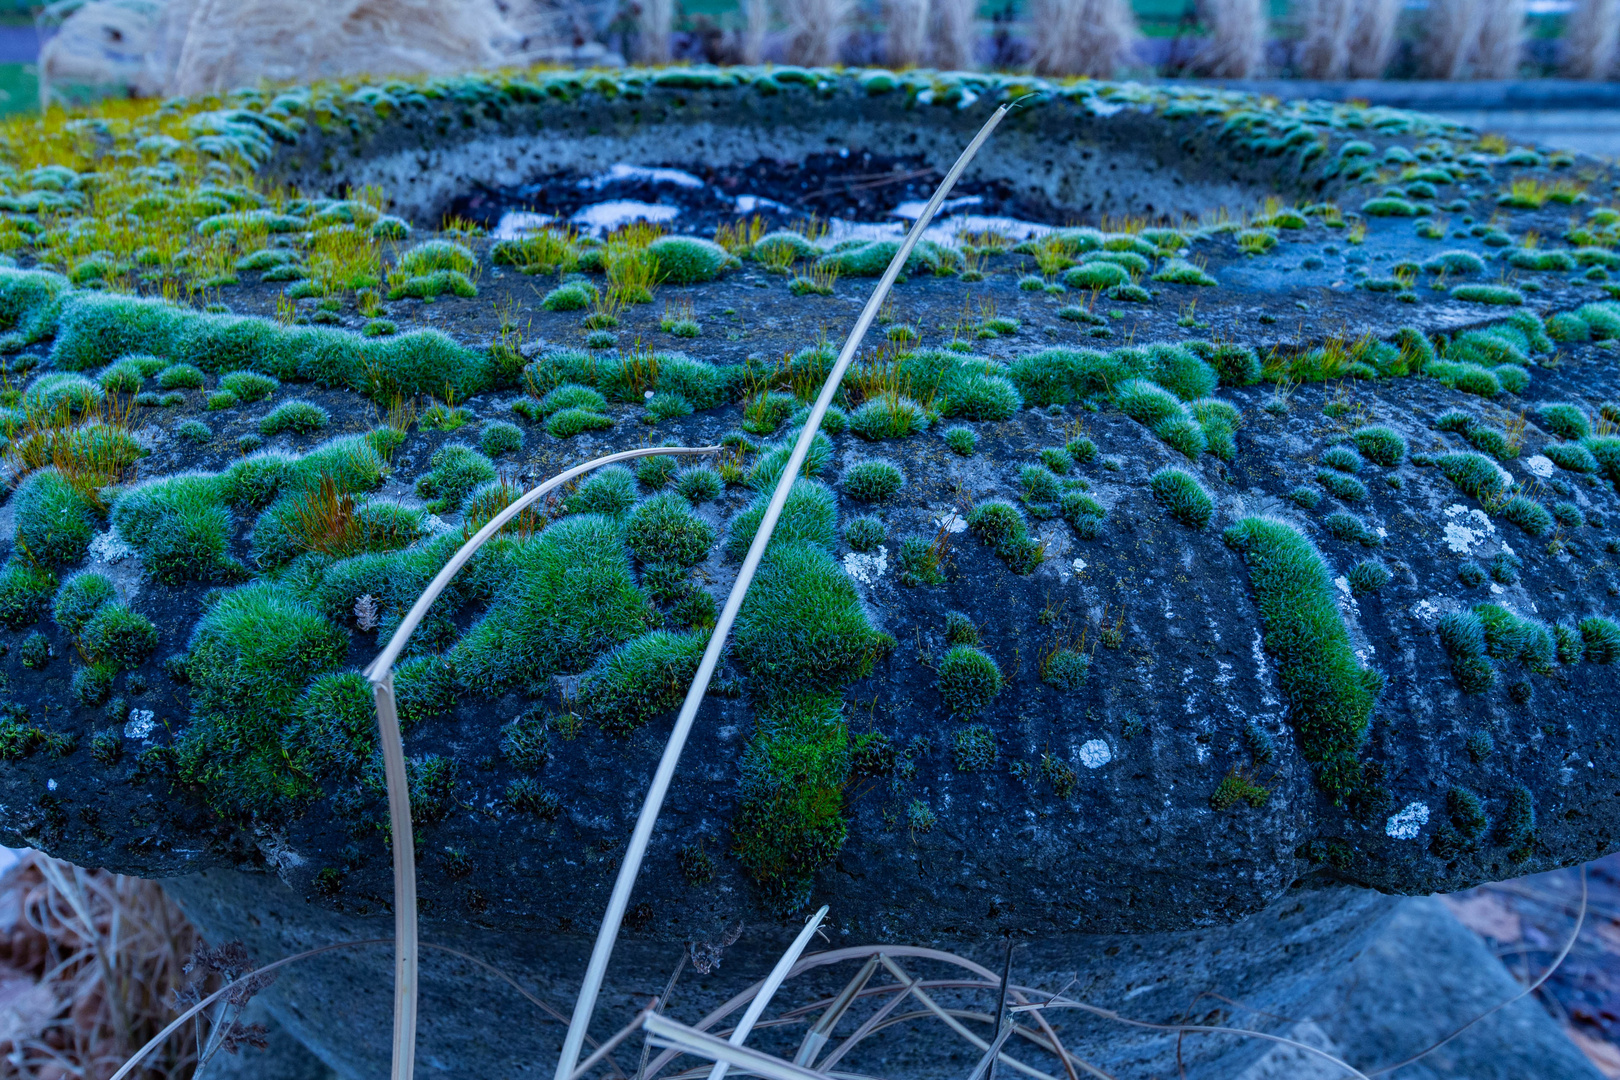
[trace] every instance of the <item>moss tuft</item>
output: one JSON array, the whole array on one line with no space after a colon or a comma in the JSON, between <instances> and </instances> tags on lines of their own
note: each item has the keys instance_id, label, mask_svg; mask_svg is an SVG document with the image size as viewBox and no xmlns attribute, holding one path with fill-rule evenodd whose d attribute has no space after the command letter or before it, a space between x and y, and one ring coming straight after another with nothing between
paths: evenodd
<instances>
[{"instance_id":1,"label":"moss tuft","mask_svg":"<svg viewBox=\"0 0 1620 1080\"><path fill-rule=\"evenodd\" d=\"M325 409L306 401L297 400L285 402L261 419L258 426L259 433L266 438L285 433L307 435L324 429L330 422L330 415Z\"/></svg>"},{"instance_id":2,"label":"moss tuft","mask_svg":"<svg viewBox=\"0 0 1620 1080\"><path fill-rule=\"evenodd\" d=\"M627 736L658 715L675 709L685 697L710 636L705 632L678 633L656 630L628 641L600 658L582 677L576 699L581 709L611 734Z\"/></svg>"},{"instance_id":3,"label":"moss tuft","mask_svg":"<svg viewBox=\"0 0 1620 1080\"><path fill-rule=\"evenodd\" d=\"M1376 464L1387 467L1397 467L1405 458L1408 447L1405 439L1389 427L1380 425L1370 425L1356 429L1352 434L1352 441L1361 454Z\"/></svg>"},{"instance_id":4,"label":"moss tuft","mask_svg":"<svg viewBox=\"0 0 1620 1080\"><path fill-rule=\"evenodd\" d=\"M1004 680L998 666L990 656L979 649L966 645L958 645L948 651L938 666L938 688L945 703L953 715L962 716L975 714L985 708L1001 690Z\"/></svg>"},{"instance_id":5,"label":"moss tuft","mask_svg":"<svg viewBox=\"0 0 1620 1080\"><path fill-rule=\"evenodd\" d=\"M95 508L89 499L53 467L30 474L18 489L14 499L16 545L33 561L46 566L70 565L82 561L87 554L97 526Z\"/></svg>"},{"instance_id":6,"label":"moss tuft","mask_svg":"<svg viewBox=\"0 0 1620 1080\"><path fill-rule=\"evenodd\" d=\"M484 455L463 444L452 443L439 447L429 460L430 471L419 479L415 486L417 494L430 501L427 508L434 513L452 513L460 509L464 499L476 488L497 478L497 474L492 462Z\"/></svg>"},{"instance_id":7,"label":"moss tuft","mask_svg":"<svg viewBox=\"0 0 1620 1080\"><path fill-rule=\"evenodd\" d=\"M978 772L993 768L999 755L995 734L984 724L972 724L958 730L952 734L951 754L953 766L956 771L965 773Z\"/></svg>"},{"instance_id":8,"label":"moss tuft","mask_svg":"<svg viewBox=\"0 0 1620 1080\"><path fill-rule=\"evenodd\" d=\"M1015 574L1025 575L1035 572L1044 558L1044 545L1031 538L1023 514L1009 503L999 500L990 500L976 505L967 518L969 527L989 544Z\"/></svg>"},{"instance_id":9,"label":"moss tuft","mask_svg":"<svg viewBox=\"0 0 1620 1080\"><path fill-rule=\"evenodd\" d=\"M831 553L837 542L837 516L836 499L829 488L817 481L798 479L791 488L770 542L772 548L784 544L810 543ZM741 562L753 541L770 500L770 493L762 493L730 522L724 548L725 558L732 562Z\"/></svg>"},{"instance_id":10,"label":"moss tuft","mask_svg":"<svg viewBox=\"0 0 1620 1080\"><path fill-rule=\"evenodd\" d=\"M1195 478L1182 470L1166 468L1154 473L1150 480L1150 487L1156 500L1175 518L1191 528L1202 529L1210 522L1214 508L1213 500Z\"/></svg>"},{"instance_id":11,"label":"moss tuft","mask_svg":"<svg viewBox=\"0 0 1620 1080\"><path fill-rule=\"evenodd\" d=\"M1355 763L1383 682L1378 673L1358 663L1334 598L1329 572L1320 555L1307 539L1286 523L1250 516L1226 529L1225 541L1241 554L1249 569L1269 651L1279 659L1279 678L1305 758L1316 766L1318 781L1341 804L1364 794L1357 787L1364 770Z\"/></svg>"},{"instance_id":12,"label":"moss tuft","mask_svg":"<svg viewBox=\"0 0 1620 1080\"><path fill-rule=\"evenodd\" d=\"M630 517L627 532L629 548L644 565L667 564L685 568L705 560L716 539L715 529L692 513L685 499L674 493L665 493L643 502Z\"/></svg>"}]
</instances>

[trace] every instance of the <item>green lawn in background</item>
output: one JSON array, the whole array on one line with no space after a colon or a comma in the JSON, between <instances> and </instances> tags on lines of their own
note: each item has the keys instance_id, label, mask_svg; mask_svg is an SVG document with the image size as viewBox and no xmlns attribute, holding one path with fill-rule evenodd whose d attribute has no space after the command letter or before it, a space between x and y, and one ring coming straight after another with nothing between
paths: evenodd
<instances>
[{"instance_id":1,"label":"green lawn in background","mask_svg":"<svg viewBox=\"0 0 1620 1080\"><path fill-rule=\"evenodd\" d=\"M34 64L9 63L0 65L0 115L5 115L38 108L38 97L37 68Z\"/></svg>"}]
</instances>

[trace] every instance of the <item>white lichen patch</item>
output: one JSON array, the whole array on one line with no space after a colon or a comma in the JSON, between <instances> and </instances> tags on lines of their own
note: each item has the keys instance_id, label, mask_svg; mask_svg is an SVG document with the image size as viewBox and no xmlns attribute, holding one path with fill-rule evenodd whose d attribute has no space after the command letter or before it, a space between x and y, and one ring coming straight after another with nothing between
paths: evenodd
<instances>
[{"instance_id":1,"label":"white lichen patch","mask_svg":"<svg viewBox=\"0 0 1620 1080\"><path fill-rule=\"evenodd\" d=\"M1334 585L1348 598L1351 594L1351 587L1346 575L1340 575L1334 579Z\"/></svg>"},{"instance_id":2,"label":"white lichen patch","mask_svg":"<svg viewBox=\"0 0 1620 1080\"><path fill-rule=\"evenodd\" d=\"M1105 741L1100 739L1092 739L1083 744L1079 751L1079 759L1084 766L1089 769L1097 769L1109 763L1112 759L1111 749Z\"/></svg>"},{"instance_id":3,"label":"white lichen patch","mask_svg":"<svg viewBox=\"0 0 1620 1080\"><path fill-rule=\"evenodd\" d=\"M1444 525L1444 537L1448 547L1453 553L1465 555L1470 553L1475 545L1482 543L1496 532L1495 526L1482 510L1468 508L1458 503L1445 508L1445 514L1450 520Z\"/></svg>"},{"instance_id":4,"label":"white lichen patch","mask_svg":"<svg viewBox=\"0 0 1620 1080\"><path fill-rule=\"evenodd\" d=\"M155 715L152 710L131 709L128 719L123 731L125 738L143 740L148 739L151 735L155 728Z\"/></svg>"},{"instance_id":5,"label":"white lichen patch","mask_svg":"<svg viewBox=\"0 0 1620 1080\"><path fill-rule=\"evenodd\" d=\"M843 566L847 574L856 581L865 585L870 585L877 581L888 569L887 546L880 546L875 553L848 552L843 559Z\"/></svg>"},{"instance_id":6,"label":"white lichen patch","mask_svg":"<svg viewBox=\"0 0 1620 1080\"><path fill-rule=\"evenodd\" d=\"M1073 573L1078 574L1085 570L1088 564L1081 558L1076 557L1072 563Z\"/></svg>"},{"instance_id":7,"label":"white lichen patch","mask_svg":"<svg viewBox=\"0 0 1620 1080\"><path fill-rule=\"evenodd\" d=\"M1552 477L1555 470L1555 465L1550 459L1540 454L1536 454L1525 459L1523 463L1525 469L1533 475L1544 480Z\"/></svg>"},{"instance_id":8,"label":"white lichen patch","mask_svg":"<svg viewBox=\"0 0 1620 1080\"><path fill-rule=\"evenodd\" d=\"M95 561L110 564L116 564L137 555L137 551L117 534L115 529L95 535L89 547L91 558Z\"/></svg>"},{"instance_id":9,"label":"white lichen patch","mask_svg":"<svg viewBox=\"0 0 1620 1080\"><path fill-rule=\"evenodd\" d=\"M967 527L966 518L953 510L947 510L933 519L934 526L947 532L954 534L963 532Z\"/></svg>"},{"instance_id":10,"label":"white lichen patch","mask_svg":"<svg viewBox=\"0 0 1620 1080\"><path fill-rule=\"evenodd\" d=\"M1422 828L1430 819L1430 810L1424 802L1414 801L1387 819L1385 832L1389 837L1400 840L1412 840L1418 837Z\"/></svg>"},{"instance_id":11,"label":"white lichen patch","mask_svg":"<svg viewBox=\"0 0 1620 1080\"><path fill-rule=\"evenodd\" d=\"M1410 610L1413 617L1426 624L1431 624L1440 616L1439 598L1417 600Z\"/></svg>"}]
</instances>

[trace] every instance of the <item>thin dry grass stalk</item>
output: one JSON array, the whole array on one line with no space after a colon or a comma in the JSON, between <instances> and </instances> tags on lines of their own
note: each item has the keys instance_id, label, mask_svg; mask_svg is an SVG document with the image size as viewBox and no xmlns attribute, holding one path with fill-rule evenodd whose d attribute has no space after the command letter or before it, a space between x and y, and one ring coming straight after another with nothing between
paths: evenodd
<instances>
[{"instance_id":1,"label":"thin dry grass stalk","mask_svg":"<svg viewBox=\"0 0 1620 1080\"><path fill-rule=\"evenodd\" d=\"M1081 75L1109 78L1129 59L1138 35L1134 17L1126 0L1035 0L1030 9L1033 49L1032 62L1037 73L1045 75Z\"/></svg>"},{"instance_id":2,"label":"thin dry grass stalk","mask_svg":"<svg viewBox=\"0 0 1620 1080\"><path fill-rule=\"evenodd\" d=\"M1264 69L1264 52L1268 29L1264 0L1197 0L1199 20L1208 28L1208 37L1194 60L1193 67L1202 74L1220 78L1247 78L1260 75Z\"/></svg>"},{"instance_id":3,"label":"thin dry grass stalk","mask_svg":"<svg viewBox=\"0 0 1620 1080\"><path fill-rule=\"evenodd\" d=\"M1431 79L1459 79L1465 77L1476 50L1488 3L1483 0L1430 0L1425 20L1421 51L1423 73Z\"/></svg>"},{"instance_id":4,"label":"thin dry grass stalk","mask_svg":"<svg viewBox=\"0 0 1620 1080\"><path fill-rule=\"evenodd\" d=\"M166 1024L173 1015L172 996L189 982L184 967L197 942L196 932L156 883L99 871L86 871L30 851L0 879L0 999L7 1000L7 1025L0 1029L0 1060L6 1061L5 1076L26 1080L104 1080ZM195 1029L187 1027L171 1034L156 1050L142 1073L146 1080L183 1080L191 1075L197 1056Z\"/></svg>"},{"instance_id":5,"label":"thin dry grass stalk","mask_svg":"<svg viewBox=\"0 0 1620 1080\"><path fill-rule=\"evenodd\" d=\"M1388 66L1398 43L1397 30L1402 0L1357 0L1357 17L1352 29L1347 74L1353 78L1380 78Z\"/></svg>"},{"instance_id":6,"label":"thin dry grass stalk","mask_svg":"<svg viewBox=\"0 0 1620 1080\"><path fill-rule=\"evenodd\" d=\"M1620 52L1620 0L1578 0L1569 17L1563 39L1563 74L1571 78L1589 80L1607 80L1613 75Z\"/></svg>"}]
</instances>

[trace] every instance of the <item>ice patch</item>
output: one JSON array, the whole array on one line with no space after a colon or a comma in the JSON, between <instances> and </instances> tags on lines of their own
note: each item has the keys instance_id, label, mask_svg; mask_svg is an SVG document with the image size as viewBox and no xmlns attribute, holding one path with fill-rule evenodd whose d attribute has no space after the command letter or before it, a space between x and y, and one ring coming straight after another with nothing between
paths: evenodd
<instances>
[{"instance_id":1,"label":"ice patch","mask_svg":"<svg viewBox=\"0 0 1620 1080\"><path fill-rule=\"evenodd\" d=\"M1079 757L1082 764L1089 769L1097 769L1109 763L1112 759L1112 753L1107 743L1100 739L1092 739L1083 744L1079 751Z\"/></svg>"},{"instance_id":2,"label":"ice patch","mask_svg":"<svg viewBox=\"0 0 1620 1080\"><path fill-rule=\"evenodd\" d=\"M131 709L123 733L126 738L143 740L150 737L155 728L155 714L152 710Z\"/></svg>"},{"instance_id":3,"label":"ice patch","mask_svg":"<svg viewBox=\"0 0 1620 1080\"><path fill-rule=\"evenodd\" d=\"M1418 837L1423 826L1427 824L1431 812L1425 803L1416 801L1409 804L1400 811L1388 818L1385 831L1389 837L1400 840L1412 840Z\"/></svg>"},{"instance_id":4,"label":"ice patch","mask_svg":"<svg viewBox=\"0 0 1620 1080\"><path fill-rule=\"evenodd\" d=\"M616 182L635 182L656 184L667 183L682 187L695 189L704 187L703 181L691 173L671 168L653 168L617 163L606 171L579 182L579 187L586 189L600 189Z\"/></svg>"},{"instance_id":5,"label":"ice patch","mask_svg":"<svg viewBox=\"0 0 1620 1080\"><path fill-rule=\"evenodd\" d=\"M927 200L908 200L902 202L890 211L891 215L914 221L921 216L927 205ZM939 211L939 215L947 215L959 209L983 204L983 197L975 195L970 195L953 199L949 199L942 203Z\"/></svg>"},{"instance_id":6,"label":"ice patch","mask_svg":"<svg viewBox=\"0 0 1620 1080\"><path fill-rule=\"evenodd\" d=\"M1540 453L1526 458L1523 463L1528 472L1541 479L1548 479L1553 475L1555 468L1554 462Z\"/></svg>"},{"instance_id":7,"label":"ice patch","mask_svg":"<svg viewBox=\"0 0 1620 1080\"><path fill-rule=\"evenodd\" d=\"M584 207L572 217L571 222L595 233L601 233L638 220L659 223L671 221L681 213L678 207L647 203L634 200L613 200Z\"/></svg>"},{"instance_id":8,"label":"ice patch","mask_svg":"<svg viewBox=\"0 0 1620 1080\"><path fill-rule=\"evenodd\" d=\"M736 197L735 208L738 213L750 213L766 208L790 212L791 208L780 202L764 197L753 195L741 195Z\"/></svg>"},{"instance_id":9,"label":"ice patch","mask_svg":"<svg viewBox=\"0 0 1620 1080\"><path fill-rule=\"evenodd\" d=\"M871 585L886 572L888 563L886 546L880 546L876 553L872 554L855 552L849 552L844 556L843 566L847 574L861 584Z\"/></svg>"},{"instance_id":10,"label":"ice patch","mask_svg":"<svg viewBox=\"0 0 1620 1080\"><path fill-rule=\"evenodd\" d=\"M503 213L490 235L493 240L507 240L520 239L540 230L557 220L554 215L525 211L509 211Z\"/></svg>"}]
</instances>

